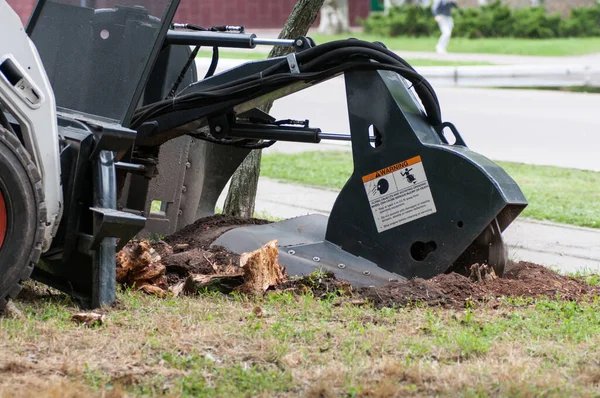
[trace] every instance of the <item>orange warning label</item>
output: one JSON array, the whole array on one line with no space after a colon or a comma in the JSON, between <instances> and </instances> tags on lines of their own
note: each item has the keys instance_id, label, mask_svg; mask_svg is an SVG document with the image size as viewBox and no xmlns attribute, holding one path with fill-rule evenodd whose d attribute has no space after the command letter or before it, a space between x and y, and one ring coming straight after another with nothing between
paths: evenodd
<instances>
[{"instance_id":1,"label":"orange warning label","mask_svg":"<svg viewBox=\"0 0 600 398\"><path fill-rule=\"evenodd\" d=\"M392 173L415 164L421 162L421 156L415 156L415 157L399 163L393 165L380 170L362 177L363 184L365 183Z\"/></svg>"},{"instance_id":2,"label":"orange warning label","mask_svg":"<svg viewBox=\"0 0 600 398\"><path fill-rule=\"evenodd\" d=\"M420 157L416 156L403 162L398 163L363 177L363 182L377 229L381 233L437 212L423 163Z\"/></svg>"}]
</instances>

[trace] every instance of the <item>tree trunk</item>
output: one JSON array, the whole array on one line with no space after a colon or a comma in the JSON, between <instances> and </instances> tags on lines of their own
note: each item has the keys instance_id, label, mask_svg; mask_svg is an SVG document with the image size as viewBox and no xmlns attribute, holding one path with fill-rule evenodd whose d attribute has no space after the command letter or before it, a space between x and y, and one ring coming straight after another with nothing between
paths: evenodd
<instances>
[{"instance_id":1,"label":"tree trunk","mask_svg":"<svg viewBox=\"0 0 600 398\"><path fill-rule=\"evenodd\" d=\"M233 175L226 199L223 212L228 215L244 218L248 218L252 217L254 213L258 181L260 172L261 150L252 150ZM298 0L279 36L280 39L294 39L300 36L306 36L310 28L316 19L324 0ZM269 54L269 58L285 55L293 51L291 47L287 47L275 46ZM262 109L268 113L273 104L271 104Z\"/></svg>"},{"instance_id":2,"label":"tree trunk","mask_svg":"<svg viewBox=\"0 0 600 398\"><path fill-rule=\"evenodd\" d=\"M254 215L255 205L262 153L262 150L252 150L238 168L232 176L228 193L225 201L223 213L229 215L242 218L250 218Z\"/></svg>"},{"instance_id":3,"label":"tree trunk","mask_svg":"<svg viewBox=\"0 0 600 398\"><path fill-rule=\"evenodd\" d=\"M348 31L349 25L348 0L325 0L321 12L321 19L319 28L319 32L321 33L330 35L343 33Z\"/></svg>"}]
</instances>

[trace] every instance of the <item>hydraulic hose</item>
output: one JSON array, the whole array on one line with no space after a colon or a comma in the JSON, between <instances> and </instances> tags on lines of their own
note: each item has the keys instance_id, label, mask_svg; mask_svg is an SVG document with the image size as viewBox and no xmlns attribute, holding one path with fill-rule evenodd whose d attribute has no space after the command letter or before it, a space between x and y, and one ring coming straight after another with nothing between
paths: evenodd
<instances>
[{"instance_id":1,"label":"hydraulic hose","mask_svg":"<svg viewBox=\"0 0 600 398\"><path fill-rule=\"evenodd\" d=\"M308 49L295 55L302 73L290 74L288 62L284 59L260 72L221 84L200 92L179 95L171 99L146 106L137 110L132 124L134 128L146 121L174 111L199 108L198 118L204 117L201 107L209 105L213 105L212 112L216 112L213 106L221 104L224 111L238 104L268 93L297 81L303 81L309 83L324 80L350 70L386 70L395 72L411 82L425 109L426 115L432 125L438 125L442 123L439 101L432 86L401 57L379 45L354 39L332 42Z\"/></svg>"}]
</instances>

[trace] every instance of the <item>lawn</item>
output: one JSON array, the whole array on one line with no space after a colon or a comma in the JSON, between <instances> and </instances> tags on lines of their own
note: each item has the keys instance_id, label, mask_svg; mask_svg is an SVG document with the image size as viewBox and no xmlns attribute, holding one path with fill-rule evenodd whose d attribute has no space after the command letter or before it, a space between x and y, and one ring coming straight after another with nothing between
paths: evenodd
<instances>
[{"instance_id":1,"label":"lawn","mask_svg":"<svg viewBox=\"0 0 600 398\"><path fill-rule=\"evenodd\" d=\"M451 61L432 59L406 59L410 64L416 67L421 66L461 66L484 65L491 65L491 63L486 62L464 61ZM220 51L220 59L230 59L253 60L258 60L265 59L268 54L263 52L247 50L249 51ZM212 58L212 52L204 51L198 52L198 57L203 58Z\"/></svg>"},{"instance_id":2,"label":"lawn","mask_svg":"<svg viewBox=\"0 0 600 398\"><path fill-rule=\"evenodd\" d=\"M23 313L13 318L0 318L0 396L61 397L104 396L267 397L299 396L318 397L465 396L597 396L600 373L597 363L600 353L600 301L575 302L540 299L497 299L485 304L458 310L418 307L376 309L367 304L359 307L336 295L317 300L310 294L273 293L261 298L215 295L161 299L130 291L119 292L115 308L106 309L104 325L91 328L76 325L69 320L78 310L65 295L44 292L40 286L29 282L25 297L15 303Z\"/></svg>"},{"instance_id":3,"label":"lawn","mask_svg":"<svg viewBox=\"0 0 600 398\"><path fill-rule=\"evenodd\" d=\"M528 206L521 216L535 219L595 228L600 228L600 173L596 172L545 166L537 166L506 162L498 162L515 180L520 186L529 202ZM264 154L260 172L263 176L301 184L341 189L351 174L353 169L350 151L315 151L296 154Z\"/></svg>"},{"instance_id":4,"label":"lawn","mask_svg":"<svg viewBox=\"0 0 600 398\"><path fill-rule=\"evenodd\" d=\"M574 38L540 39L494 38L473 39L459 38L452 38L448 50L457 53L477 53L522 55L555 56L581 55L600 52L600 38ZM390 49L401 52L406 51L420 51L433 52L437 41L437 37L423 37L419 38L407 37L397 37L391 38L365 34L357 32L347 34L330 36L318 34L311 35L317 44L335 40L339 40L353 37L368 41L380 41L386 44Z\"/></svg>"}]
</instances>

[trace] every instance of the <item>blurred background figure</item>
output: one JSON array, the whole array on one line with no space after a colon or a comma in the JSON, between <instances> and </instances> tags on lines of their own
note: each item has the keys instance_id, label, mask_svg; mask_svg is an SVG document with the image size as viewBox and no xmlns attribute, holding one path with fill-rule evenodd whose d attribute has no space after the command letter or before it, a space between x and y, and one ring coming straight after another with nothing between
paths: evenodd
<instances>
[{"instance_id":1,"label":"blurred background figure","mask_svg":"<svg viewBox=\"0 0 600 398\"><path fill-rule=\"evenodd\" d=\"M458 7L454 1L444 0L434 0L432 7L432 12L436 21L438 24L441 31L441 35L437 44L436 49L437 53L442 54L446 54L448 45L450 40L454 24L452 16L452 8Z\"/></svg>"}]
</instances>

